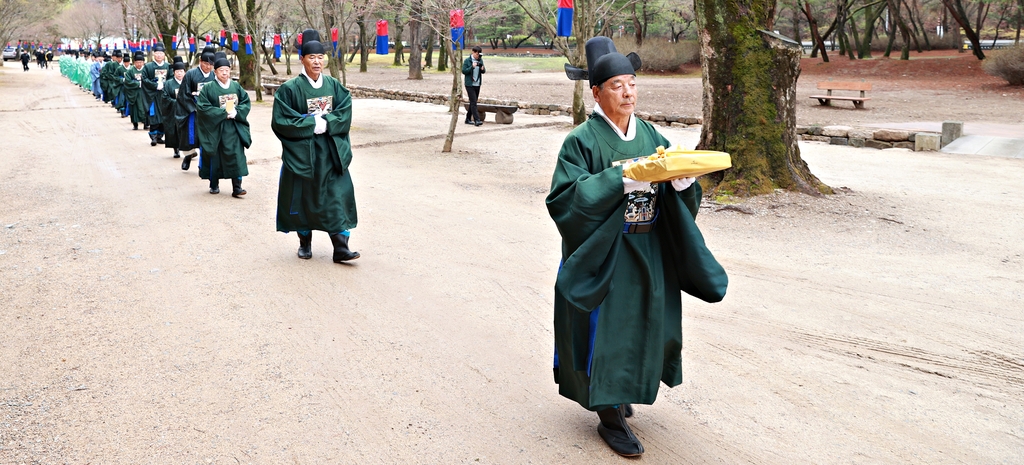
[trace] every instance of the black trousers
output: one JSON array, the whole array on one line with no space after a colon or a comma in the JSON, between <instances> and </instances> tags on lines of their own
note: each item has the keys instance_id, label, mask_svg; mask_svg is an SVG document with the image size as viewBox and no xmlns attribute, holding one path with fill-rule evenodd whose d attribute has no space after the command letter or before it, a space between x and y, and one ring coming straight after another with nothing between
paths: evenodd
<instances>
[{"instance_id":1,"label":"black trousers","mask_svg":"<svg viewBox=\"0 0 1024 465\"><path fill-rule=\"evenodd\" d=\"M469 99L469 108L466 119L466 122L471 122L471 117L473 122L477 122L481 121L477 107L477 103L481 86L466 86Z\"/></svg>"}]
</instances>

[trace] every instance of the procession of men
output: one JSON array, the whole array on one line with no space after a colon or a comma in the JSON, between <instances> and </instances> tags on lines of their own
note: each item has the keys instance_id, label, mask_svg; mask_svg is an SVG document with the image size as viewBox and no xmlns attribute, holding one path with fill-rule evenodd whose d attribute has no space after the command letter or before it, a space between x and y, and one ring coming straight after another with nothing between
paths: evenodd
<instances>
[{"instance_id":1,"label":"procession of men","mask_svg":"<svg viewBox=\"0 0 1024 465\"><path fill-rule=\"evenodd\" d=\"M724 299L729 277L706 246L695 219L703 193L693 177L679 176L656 184L626 177L621 162L644 157L672 144L652 125L634 116L640 57L620 54L608 37L597 37L586 42L587 70L565 67L569 79L588 79L595 103L593 115L567 136L559 155L546 205L562 236L562 262L555 287L554 324L554 375L560 394L597 414L597 433L615 453L632 458L644 454L644 448L628 423L637 405L654 404L660 385L676 386L681 383L681 309L683 293L711 303ZM61 57L61 70L70 79L116 109L122 118L130 118L133 130L147 130L151 146L170 148L186 172L197 158L199 176L208 182L209 194L220 194L220 179L231 180L231 197L243 198L242 178L248 174L245 150L252 145L249 116L251 105L247 92L231 78L232 67L225 53L210 45L203 49L194 68L189 71L180 56L168 64L162 44L155 45L149 63L144 52L115 53L104 66L105 56ZM298 234L298 259L312 259L313 230L327 232L333 248L332 262L344 263L361 257L349 247L351 231L358 223L351 170L351 94L340 82L323 73L326 51L316 30L306 30L299 37L301 73L283 84L275 94L271 126L282 146L276 222L277 231ZM645 211L641 218L630 211Z\"/></svg>"},{"instance_id":2,"label":"procession of men","mask_svg":"<svg viewBox=\"0 0 1024 465\"><path fill-rule=\"evenodd\" d=\"M173 158L181 160L181 170L190 171L194 160L198 160L198 175L208 182L209 194L220 194L220 180L231 180L231 197L241 198L248 193L242 186L242 180L248 173L245 151L252 143L247 117L251 106L247 92L231 77L232 67L226 53L210 42L196 56L196 64L191 70L180 55L168 62L164 45L158 42L151 47L152 61L141 51L87 52L63 55L60 60L61 73L73 83L113 108L137 130L148 131L150 146L171 149ZM298 258L311 259L312 230L326 231L331 241L334 263L343 263L359 258L360 253L349 249L350 231L358 223L352 182L348 167L352 158L348 133L351 121L351 96L337 80L321 73L326 62L325 51L317 31L307 30L302 33L299 49L303 72L283 86L274 101L273 129L284 147L278 210L277 229L284 233L295 232L299 239Z\"/></svg>"}]
</instances>

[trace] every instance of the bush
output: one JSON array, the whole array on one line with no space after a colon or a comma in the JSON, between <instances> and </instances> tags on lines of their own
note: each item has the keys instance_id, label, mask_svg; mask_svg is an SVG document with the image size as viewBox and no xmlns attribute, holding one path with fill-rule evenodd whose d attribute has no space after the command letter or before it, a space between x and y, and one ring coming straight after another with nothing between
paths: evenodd
<instances>
[{"instance_id":1,"label":"bush","mask_svg":"<svg viewBox=\"0 0 1024 465\"><path fill-rule=\"evenodd\" d=\"M638 50L632 37L621 37L613 40L618 51L624 55L634 51L640 56L642 63L641 71L679 71L684 64L699 63L699 44L695 41L689 41L669 42L662 38L651 38L645 41L643 45Z\"/></svg>"},{"instance_id":2,"label":"bush","mask_svg":"<svg viewBox=\"0 0 1024 465\"><path fill-rule=\"evenodd\" d=\"M1024 84L1024 45L1019 45L1002 50L991 51L982 63L983 70L990 75L1004 79L1011 85L1019 86Z\"/></svg>"}]
</instances>

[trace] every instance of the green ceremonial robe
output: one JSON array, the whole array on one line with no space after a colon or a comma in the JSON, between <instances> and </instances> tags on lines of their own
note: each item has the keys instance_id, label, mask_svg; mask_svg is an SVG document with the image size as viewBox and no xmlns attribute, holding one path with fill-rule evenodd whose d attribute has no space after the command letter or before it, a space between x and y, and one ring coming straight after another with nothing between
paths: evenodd
<instances>
[{"instance_id":1,"label":"green ceremonial robe","mask_svg":"<svg viewBox=\"0 0 1024 465\"><path fill-rule=\"evenodd\" d=\"M115 98L115 106L122 114L127 102L124 90L124 82L126 71L126 67L119 63L112 71L111 91Z\"/></svg>"},{"instance_id":2,"label":"green ceremonial robe","mask_svg":"<svg viewBox=\"0 0 1024 465\"><path fill-rule=\"evenodd\" d=\"M161 115L166 115L166 124L163 125L163 130L165 134L164 145L167 148L177 149L179 145L179 141L177 133L177 127L173 116L175 109L177 96L177 92L181 83L173 78L173 72L165 82L163 89L158 95L157 102Z\"/></svg>"},{"instance_id":3,"label":"green ceremonial robe","mask_svg":"<svg viewBox=\"0 0 1024 465\"><path fill-rule=\"evenodd\" d=\"M200 157L199 174L202 179L230 179L248 175L246 159L244 149L251 146L251 138L249 124L246 118L251 107L248 95L237 82L231 81L226 89L221 86L219 82L215 81L204 85L196 99L198 124L196 124L202 149ZM227 101L234 101L236 114L235 118L228 120L225 108Z\"/></svg>"},{"instance_id":4,"label":"green ceremonial robe","mask_svg":"<svg viewBox=\"0 0 1024 465\"><path fill-rule=\"evenodd\" d=\"M187 71L179 88L174 113L175 122L177 126L176 130L178 137L178 150L183 151L188 151L200 147L197 127L196 100L197 93L206 85L215 80L215 73L211 70L206 76L202 72L199 66Z\"/></svg>"},{"instance_id":5,"label":"green ceremonial robe","mask_svg":"<svg viewBox=\"0 0 1024 465\"><path fill-rule=\"evenodd\" d=\"M303 73L283 84L275 93L271 127L283 145L282 165L278 195L277 230L281 232L315 230L336 233L355 228L357 224L357 213L349 167L352 157L349 135L352 115L350 93L340 82L330 76L320 74L324 84L315 90ZM315 113L321 113L328 124L325 134L315 135Z\"/></svg>"},{"instance_id":6,"label":"green ceremonial robe","mask_svg":"<svg viewBox=\"0 0 1024 465\"><path fill-rule=\"evenodd\" d=\"M141 86L143 75L142 70L130 65L125 71L123 92L129 105L129 111L132 123L146 123L148 120L148 104L144 93Z\"/></svg>"},{"instance_id":7,"label":"green ceremonial robe","mask_svg":"<svg viewBox=\"0 0 1024 465\"><path fill-rule=\"evenodd\" d=\"M554 373L560 394L593 411L622 403L653 404L661 381L671 387L681 383L681 291L711 303L723 300L728 280L725 272L706 247L695 220L702 194L698 182L678 193L669 183L656 184L653 203L658 211L653 231L628 235L623 232L628 199L623 193L622 168L611 162L655 154L657 146L671 145L648 123L637 118L635 139L623 142L603 118L595 113L567 136L561 148L546 204L562 238L562 262L555 285L554 326L556 351Z\"/></svg>"},{"instance_id":8,"label":"green ceremonial robe","mask_svg":"<svg viewBox=\"0 0 1024 465\"><path fill-rule=\"evenodd\" d=\"M150 126L162 124L163 120L161 111L157 103L161 92L158 88L160 83L165 81L171 73L169 69L169 63L165 60L162 64L158 65L155 61L149 62L144 65L142 72L143 74L141 83L143 92L145 95L147 104L146 113L148 120Z\"/></svg>"},{"instance_id":9,"label":"green ceremonial robe","mask_svg":"<svg viewBox=\"0 0 1024 465\"><path fill-rule=\"evenodd\" d=\"M120 64L112 60L105 63L101 69L100 78L100 82L103 93L103 99L104 103L108 103L116 97L116 95L112 93L111 86L112 88L113 70L114 66L120 66Z\"/></svg>"}]
</instances>

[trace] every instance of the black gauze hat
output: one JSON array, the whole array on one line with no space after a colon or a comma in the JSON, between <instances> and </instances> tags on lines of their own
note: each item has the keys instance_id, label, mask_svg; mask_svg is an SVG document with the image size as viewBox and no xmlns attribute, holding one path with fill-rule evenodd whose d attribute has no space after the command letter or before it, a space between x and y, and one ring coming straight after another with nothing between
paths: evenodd
<instances>
[{"instance_id":1,"label":"black gauze hat","mask_svg":"<svg viewBox=\"0 0 1024 465\"><path fill-rule=\"evenodd\" d=\"M201 61L204 62L213 64L215 60L215 56L214 53L210 53L204 52L201 56Z\"/></svg>"},{"instance_id":2,"label":"black gauze hat","mask_svg":"<svg viewBox=\"0 0 1024 465\"><path fill-rule=\"evenodd\" d=\"M591 87L599 85L614 76L626 74L636 75L636 70L641 67L640 57L635 53L631 53L627 56L618 53L611 39L604 36L599 36L588 40L585 46L588 69L584 70L565 64L564 68L569 79L574 80L588 79Z\"/></svg>"},{"instance_id":3,"label":"black gauze hat","mask_svg":"<svg viewBox=\"0 0 1024 465\"><path fill-rule=\"evenodd\" d=\"M145 54L140 51L135 53L133 57L133 61L145 61Z\"/></svg>"},{"instance_id":4,"label":"black gauze hat","mask_svg":"<svg viewBox=\"0 0 1024 465\"><path fill-rule=\"evenodd\" d=\"M216 52L216 46L212 44L208 44L206 45L205 45L201 53L204 54L208 53L213 54Z\"/></svg>"},{"instance_id":5,"label":"black gauze hat","mask_svg":"<svg viewBox=\"0 0 1024 465\"><path fill-rule=\"evenodd\" d=\"M216 61L220 59L224 59L227 60L227 56L225 51L219 51L214 53L214 61Z\"/></svg>"},{"instance_id":6,"label":"black gauze hat","mask_svg":"<svg viewBox=\"0 0 1024 465\"><path fill-rule=\"evenodd\" d=\"M231 66L229 62L226 58L217 58L214 63L214 67L215 69L223 67L230 67Z\"/></svg>"},{"instance_id":7,"label":"black gauze hat","mask_svg":"<svg viewBox=\"0 0 1024 465\"><path fill-rule=\"evenodd\" d=\"M186 66L184 62L182 57L178 56L173 57L173 62L171 66L172 70L185 70Z\"/></svg>"},{"instance_id":8,"label":"black gauze hat","mask_svg":"<svg viewBox=\"0 0 1024 465\"><path fill-rule=\"evenodd\" d=\"M122 51L118 49L115 49L113 52L112 56L117 57L121 57L122 55Z\"/></svg>"},{"instance_id":9,"label":"black gauze hat","mask_svg":"<svg viewBox=\"0 0 1024 465\"><path fill-rule=\"evenodd\" d=\"M324 54L325 50L320 41L319 33L316 30L308 29L303 31L301 35L302 40L300 50L300 55L315 54Z\"/></svg>"},{"instance_id":10,"label":"black gauze hat","mask_svg":"<svg viewBox=\"0 0 1024 465\"><path fill-rule=\"evenodd\" d=\"M162 42L155 42L157 43L153 44L151 48L153 52L160 51L165 51L165 48Z\"/></svg>"}]
</instances>

